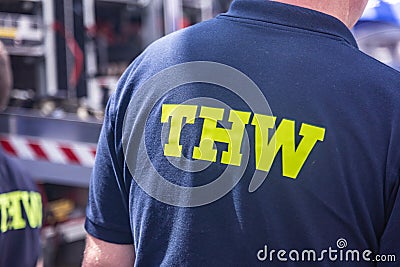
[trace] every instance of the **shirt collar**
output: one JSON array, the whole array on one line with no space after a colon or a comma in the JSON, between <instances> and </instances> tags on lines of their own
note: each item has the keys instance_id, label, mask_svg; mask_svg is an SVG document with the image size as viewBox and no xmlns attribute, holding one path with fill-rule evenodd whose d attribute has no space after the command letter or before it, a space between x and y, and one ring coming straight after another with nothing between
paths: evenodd
<instances>
[{"instance_id":1,"label":"shirt collar","mask_svg":"<svg viewBox=\"0 0 400 267\"><path fill-rule=\"evenodd\" d=\"M317 11L305 8L267 0L235 0L232 4L229 10L225 15L235 17L246 18L292 27L318 32L335 36L343 39L352 46L357 47L357 44L350 30L341 21L334 17Z\"/></svg>"}]
</instances>

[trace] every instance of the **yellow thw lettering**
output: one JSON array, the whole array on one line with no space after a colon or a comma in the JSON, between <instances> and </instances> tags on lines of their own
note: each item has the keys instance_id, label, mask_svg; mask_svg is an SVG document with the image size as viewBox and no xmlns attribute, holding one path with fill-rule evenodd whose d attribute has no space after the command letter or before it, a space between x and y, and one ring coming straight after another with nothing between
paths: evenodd
<instances>
[{"instance_id":1,"label":"yellow thw lettering","mask_svg":"<svg viewBox=\"0 0 400 267\"><path fill-rule=\"evenodd\" d=\"M162 110L161 123L168 123L169 118L171 117L170 129L169 134L168 143L164 147L164 155L166 156L181 157L182 149L182 145L180 145L180 140L181 130L183 126L183 118L186 118L186 123L193 124L194 122L197 110L197 106L193 105L185 105L167 104L162 105Z\"/></svg>"},{"instance_id":2,"label":"yellow thw lettering","mask_svg":"<svg viewBox=\"0 0 400 267\"><path fill-rule=\"evenodd\" d=\"M32 228L39 228L42 224L42 204L41 195L36 192L15 191L11 192L0 194L0 213L1 217L0 224L0 232L4 233L10 230L15 230L22 229L26 227L26 221L23 217L23 212L24 210L30 226Z\"/></svg>"},{"instance_id":3,"label":"yellow thw lettering","mask_svg":"<svg viewBox=\"0 0 400 267\"><path fill-rule=\"evenodd\" d=\"M2 233L6 232L8 227L7 224L8 219L7 208L9 204L8 197L7 199L7 194L0 194L0 211L1 215L0 230Z\"/></svg>"},{"instance_id":4,"label":"yellow thw lettering","mask_svg":"<svg viewBox=\"0 0 400 267\"><path fill-rule=\"evenodd\" d=\"M26 213L29 224L31 228L37 228L41 226L42 224L42 205L41 196L39 193L35 192L21 192L21 197L22 203Z\"/></svg>"},{"instance_id":5,"label":"yellow thw lettering","mask_svg":"<svg viewBox=\"0 0 400 267\"><path fill-rule=\"evenodd\" d=\"M229 116L229 120L232 124L231 129L228 129L217 127L217 122L223 120L224 110L225 109L208 107L202 107L200 113L199 117L204 119L202 133L199 147L194 147L193 158L196 159L215 162L216 160L217 150L213 148L215 142L220 142L227 143L228 147L227 151L223 151L222 154L221 163L238 166L241 164L242 154L240 153L245 126L248 122L251 114L246 112L231 110Z\"/></svg>"},{"instance_id":6,"label":"yellow thw lettering","mask_svg":"<svg viewBox=\"0 0 400 267\"><path fill-rule=\"evenodd\" d=\"M20 200L21 198L21 191L17 191L9 193L8 194L8 216L11 217L8 223L8 229L13 230L11 229L15 230L22 229L26 227L26 223L24 219L22 217L22 212Z\"/></svg>"},{"instance_id":7,"label":"yellow thw lettering","mask_svg":"<svg viewBox=\"0 0 400 267\"><path fill-rule=\"evenodd\" d=\"M307 124L302 124L299 135L304 136L296 149L295 144L295 122L284 118L269 141L268 131L274 127L276 119L276 117L268 116L260 114L255 114L252 123L255 127L256 161L256 167L258 170L269 171L276 156L279 150L282 149L282 161L283 175L287 177L296 179L301 169L317 141L324 141L325 129Z\"/></svg>"}]
</instances>

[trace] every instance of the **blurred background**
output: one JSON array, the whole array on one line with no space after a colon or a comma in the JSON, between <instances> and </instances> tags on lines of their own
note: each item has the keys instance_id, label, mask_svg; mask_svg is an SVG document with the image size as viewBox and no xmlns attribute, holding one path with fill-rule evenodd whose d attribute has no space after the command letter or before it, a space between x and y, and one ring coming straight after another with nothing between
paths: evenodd
<instances>
[{"instance_id":1,"label":"blurred background","mask_svg":"<svg viewBox=\"0 0 400 267\"><path fill-rule=\"evenodd\" d=\"M10 56L13 73L13 88L8 108L0 116L0 144L6 152L14 157L31 172L41 189L45 204L45 219L42 235L44 266L81 266L85 232L83 226L90 173L93 165L97 141L103 117L103 111L109 96L115 88L119 77L131 61L153 41L169 33L211 18L228 9L231 0L0 0L0 39L5 45ZM353 30L361 50L396 69L400 68L400 5L398 0L371 0L362 18Z\"/></svg>"}]
</instances>

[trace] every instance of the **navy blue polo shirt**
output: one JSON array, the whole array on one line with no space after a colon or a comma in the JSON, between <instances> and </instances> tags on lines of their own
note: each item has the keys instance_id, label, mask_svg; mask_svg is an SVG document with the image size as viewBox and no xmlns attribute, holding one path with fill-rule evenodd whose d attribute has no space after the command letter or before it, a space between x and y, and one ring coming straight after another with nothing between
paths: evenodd
<instances>
[{"instance_id":1,"label":"navy blue polo shirt","mask_svg":"<svg viewBox=\"0 0 400 267\"><path fill-rule=\"evenodd\" d=\"M350 31L336 18L312 10L264 0L238 0L233 2L228 12L215 18L169 35L150 45L126 70L108 104L91 181L86 224L87 233L103 240L118 244L133 244L136 252L136 266L355 266L375 266L379 254L400 256L400 191L400 77L398 72L360 52ZM397 266L392 256L385 266ZM262 98L266 98L265 107L259 104Z\"/></svg>"},{"instance_id":2,"label":"navy blue polo shirt","mask_svg":"<svg viewBox=\"0 0 400 267\"><path fill-rule=\"evenodd\" d=\"M35 266L41 251L39 239L40 235L40 228L42 225L42 200L36 186L29 175L18 165L10 158L5 155L2 149L0 149L0 266Z\"/></svg>"}]
</instances>

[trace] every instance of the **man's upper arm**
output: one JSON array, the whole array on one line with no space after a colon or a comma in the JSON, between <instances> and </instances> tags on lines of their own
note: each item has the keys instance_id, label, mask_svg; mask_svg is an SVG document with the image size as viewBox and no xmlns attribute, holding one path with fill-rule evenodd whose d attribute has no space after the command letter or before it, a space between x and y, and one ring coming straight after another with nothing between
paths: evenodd
<instances>
[{"instance_id":1,"label":"man's upper arm","mask_svg":"<svg viewBox=\"0 0 400 267\"><path fill-rule=\"evenodd\" d=\"M118 267L130 267L134 266L135 254L133 245L127 245L115 244L103 241L92 236L88 234L86 241L86 247L82 267L89 267L114 266L118 265Z\"/></svg>"}]
</instances>

